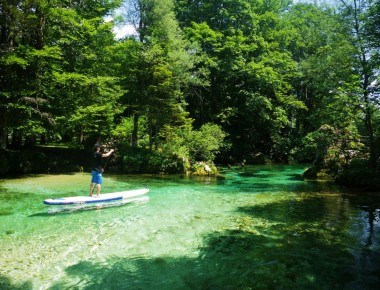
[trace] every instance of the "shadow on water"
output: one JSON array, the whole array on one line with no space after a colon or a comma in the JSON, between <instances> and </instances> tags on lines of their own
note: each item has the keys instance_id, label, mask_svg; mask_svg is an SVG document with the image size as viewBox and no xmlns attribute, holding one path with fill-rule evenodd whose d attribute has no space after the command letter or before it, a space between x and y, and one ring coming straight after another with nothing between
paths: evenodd
<instances>
[{"instance_id":1,"label":"shadow on water","mask_svg":"<svg viewBox=\"0 0 380 290\"><path fill-rule=\"evenodd\" d=\"M281 264L286 265L287 273L284 277L292 273L294 280L307 288L313 287L312 281L316 281L321 289L377 289L380 279L380 259L379 244L374 245L375 236L379 235L380 228L374 226L374 215L379 215L379 203L370 210L369 218L360 216L364 231L351 229L352 223L347 212L350 205L356 207L351 200L341 198L332 203L326 196L307 197L261 205L240 208L239 210L247 215L248 220L259 220L263 223L250 228L250 222L241 224L243 228L255 234L266 235L277 235L276 247L267 248L272 254L286 259ZM356 250L352 244L348 244L344 242L352 243L352 239L356 240ZM277 269L273 270L277 273L282 273ZM380 215L376 219L380 222Z\"/></svg>"},{"instance_id":2,"label":"shadow on water","mask_svg":"<svg viewBox=\"0 0 380 290\"><path fill-rule=\"evenodd\" d=\"M28 281L29 282L26 282L19 284L12 283L10 279L7 277L0 275L0 289L3 290L32 290L33 288L32 283Z\"/></svg>"},{"instance_id":3,"label":"shadow on water","mask_svg":"<svg viewBox=\"0 0 380 290\"><path fill-rule=\"evenodd\" d=\"M65 269L66 276L54 284L50 289L266 289L329 289L377 289L380 281L380 260L379 253L367 248L366 263L356 257L355 253L343 242L348 239L350 223L346 210L349 201L342 199L327 200L321 197L314 196L239 208L237 212L244 213L238 219L234 228L220 232L215 232L204 237L204 244L197 257L159 257L155 258L141 257L131 258L113 257L101 263L82 261Z\"/></svg>"},{"instance_id":4,"label":"shadow on water","mask_svg":"<svg viewBox=\"0 0 380 290\"><path fill-rule=\"evenodd\" d=\"M280 181L273 182L273 180L267 179L261 179L261 182L250 182L243 180L232 181L231 184L232 187L239 190L241 192L266 193L270 192L273 193L282 192L297 193L311 192L309 193L321 192L325 192L338 191L339 187L331 182L320 182L311 180L307 181L302 180L301 182L293 181L289 182L288 180Z\"/></svg>"}]
</instances>

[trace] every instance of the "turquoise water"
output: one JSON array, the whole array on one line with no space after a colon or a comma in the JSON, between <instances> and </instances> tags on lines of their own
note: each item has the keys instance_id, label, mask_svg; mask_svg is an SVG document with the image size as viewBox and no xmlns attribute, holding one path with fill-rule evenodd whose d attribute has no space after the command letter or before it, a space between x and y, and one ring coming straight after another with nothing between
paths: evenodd
<instances>
[{"instance_id":1,"label":"turquoise water","mask_svg":"<svg viewBox=\"0 0 380 290\"><path fill-rule=\"evenodd\" d=\"M134 176L105 174L102 193L146 187L150 189L148 197L126 204L113 204L107 207L50 207L43 204L43 199L87 194L90 176L85 174L32 176L19 179L0 180L0 289L376 289L380 281L380 196L361 193L349 193L327 182L305 181L299 178L304 166L249 166L222 171L222 178L145 175Z\"/></svg>"}]
</instances>

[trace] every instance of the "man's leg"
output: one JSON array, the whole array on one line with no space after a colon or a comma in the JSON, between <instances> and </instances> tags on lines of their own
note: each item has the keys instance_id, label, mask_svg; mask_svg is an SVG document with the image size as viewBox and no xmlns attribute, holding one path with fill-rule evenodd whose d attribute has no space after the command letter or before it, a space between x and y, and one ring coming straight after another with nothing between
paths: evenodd
<instances>
[{"instance_id":1,"label":"man's leg","mask_svg":"<svg viewBox=\"0 0 380 290\"><path fill-rule=\"evenodd\" d=\"M101 184L97 184L97 197L101 196L100 195L101 188Z\"/></svg>"},{"instance_id":2,"label":"man's leg","mask_svg":"<svg viewBox=\"0 0 380 290\"><path fill-rule=\"evenodd\" d=\"M91 182L90 185L90 187L89 196L91 196L92 198L93 194L92 192L94 187L95 186L94 183Z\"/></svg>"},{"instance_id":3,"label":"man's leg","mask_svg":"<svg viewBox=\"0 0 380 290\"><path fill-rule=\"evenodd\" d=\"M97 172L93 170L92 169L91 176L91 180L90 187L89 196L93 197L91 196L93 196L93 192L95 185L97 182Z\"/></svg>"}]
</instances>

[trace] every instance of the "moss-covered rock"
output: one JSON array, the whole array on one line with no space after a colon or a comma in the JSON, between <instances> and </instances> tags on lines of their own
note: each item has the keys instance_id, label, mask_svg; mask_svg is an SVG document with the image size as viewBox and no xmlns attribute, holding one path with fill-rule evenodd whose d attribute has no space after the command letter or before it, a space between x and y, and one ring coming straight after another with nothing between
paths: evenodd
<instances>
[{"instance_id":1,"label":"moss-covered rock","mask_svg":"<svg viewBox=\"0 0 380 290\"><path fill-rule=\"evenodd\" d=\"M197 162L191 165L191 172L193 175L204 176L214 176L218 174L218 172L217 168L213 163L209 162L210 163L204 162Z\"/></svg>"},{"instance_id":2,"label":"moss-covered rock","mask_svg":"<svg viewBox=\"0 0 380 290\"><path fill-rule=\"evenodd\" d=\"M328 170L319 168L315 166L308 167L305 171L302 176L307 179L333 179L333 175L332 177Z\"/></svg>"}]
</instances>

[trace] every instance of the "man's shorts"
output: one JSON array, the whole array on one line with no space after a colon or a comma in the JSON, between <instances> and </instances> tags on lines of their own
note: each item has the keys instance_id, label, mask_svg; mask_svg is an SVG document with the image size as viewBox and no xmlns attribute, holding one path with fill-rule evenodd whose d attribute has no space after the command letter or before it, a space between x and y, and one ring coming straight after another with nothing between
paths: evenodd
<instances>
[{"instance_id":1,"label":"man's shorts","mask_svg":"<svg viewBox=\"0 0 380 290\"><path fill-rule=\"evenodd\" d=\"M99 172L95 170L92 170L92 178L91 182L97 184L102 184L102 174Z\"/></svg>"}]
</instances>

